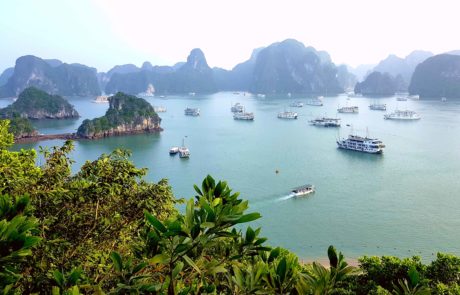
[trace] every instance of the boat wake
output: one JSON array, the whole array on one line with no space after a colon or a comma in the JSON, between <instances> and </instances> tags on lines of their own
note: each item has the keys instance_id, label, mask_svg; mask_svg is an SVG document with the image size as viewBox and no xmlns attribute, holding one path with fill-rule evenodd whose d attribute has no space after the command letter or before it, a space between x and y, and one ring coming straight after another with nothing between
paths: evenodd
<instances>
[{"instance_id":1,"label":"boat wake","mask_svg":"<svg viewBox=\"0 0 460 295\"><path fill-rule=\"evenodd\" d=\"M281 197L277 199L276 198L276 202L279 202L287 200L292 198L295 196L290 195L286 195Z\"/></svg>"}]
</instances>

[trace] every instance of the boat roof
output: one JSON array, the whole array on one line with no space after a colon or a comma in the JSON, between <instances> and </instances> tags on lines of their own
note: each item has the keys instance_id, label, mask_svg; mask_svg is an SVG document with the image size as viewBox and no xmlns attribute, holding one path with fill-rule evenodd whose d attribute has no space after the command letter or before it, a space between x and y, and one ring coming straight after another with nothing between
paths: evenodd
<instances>
[{"instance_id":1,"label":"boat roof","mask_svg":"<svg viewBox=\"0 0 460 295\"><path fill-rule=\"evenodd\" d=\"M313 185L309 184L307 184L305 185L293 188L292 191L296 191L305 189L309 189L313 188Z\"/></svg>"}]
</instances>

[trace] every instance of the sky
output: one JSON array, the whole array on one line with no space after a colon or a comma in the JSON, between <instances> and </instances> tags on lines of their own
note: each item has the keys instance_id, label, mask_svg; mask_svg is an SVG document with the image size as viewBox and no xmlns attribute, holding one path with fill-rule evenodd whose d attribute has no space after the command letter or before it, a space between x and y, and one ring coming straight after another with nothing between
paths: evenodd
<instances>
[{"instance_id":1,"label":"sky","mask_svg":"<svg viewBox=\"0 0 460 295\"><path fill-rule=\"evenodd\" d=\"M289 38L297 39L306 45L327 51L336 64L345 63L352 66L363 64L375 64L392 53L402 57L417 49L428 50L435 54L460 49L460 40L458 30L460 26L460 0L438 0L434 1L418 0L284 0L280 1L238 0L225 1L219 0L125 0L0 0L0 71L13 65L19 56L30 54L43 58L56 58L68 63L76 62L95 67L100 71L107 71L115 65L130 63L140 66L144 61L149 61L154 65L171 65L180 61L185 61L192 48L202 48L209 65L229 69L249 58L253 49Z\"/></svg>"}]
</instances>

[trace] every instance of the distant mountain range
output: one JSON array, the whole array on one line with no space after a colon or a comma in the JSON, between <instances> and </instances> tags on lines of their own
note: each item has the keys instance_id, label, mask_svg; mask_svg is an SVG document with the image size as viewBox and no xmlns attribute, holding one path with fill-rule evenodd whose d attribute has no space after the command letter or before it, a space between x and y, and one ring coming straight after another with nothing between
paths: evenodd
<instances>
[{"instance_id":1,"label":"distant mountain range","mask_svg":"<svg viewBox=\"0 0 460 295\"><path fill-rule=\"evenodd\" d=\"M17 96L26 88L33 86L52 94L71 96L75 95L80 96L98 95L101 93L97 78L97 72L95 68L91 68L80 64L67 64L57 60L46 60L30 55L18 58L13 72L4 85L0 86L0 97L6 97Z\"/></svg>"},{"instance_id":2,"label":"distant mountain range","mask_svg":"<svg viewBox=\"0 0 460 295\"><path fill-rule=\"evenodd\" d=\"M401 58L392 54L371 69L369 69L362 82L356 84L355 89L355 93L361 93L365 95L377 96L386 95L392 95L399 91L403 92L407 91L410 82L414 71L417 65L433 55L431 52L417 50L411 53L404 58Z\"/></svg>"},{"instance_id":3,"label":"distant mountain range","mask_svg":"<svg viewBox=\"0 0 460 295\"><path fill-rule=\"evenodd\" d=\"M46 60L31 55L18 58L15 67L6 69L0 76L0 97L16 96L25 88L33 86L53 94L68 96L91 96L98 95L102 92L109 93L123 92L136 95L148 91L154 90L156 94L210 93L218 91L247 91L266 94L281 94L332 95L351 89L356 85L356 90L369 95L387 95L395 91L406 91L411 80L412 75L417 65L433 55L426 51L415 51L403 58L391 55L376 65L363 65L353 68L342 65L335 65L327 52L317 50L293 39L288 39L281 42L277 42L265 47L255 49L248 60L237 65L232 69L210 68L202 51L197 48L191 51L186 62L179 62L172 66L155 66L146 61L139 67L133 64L117 65L107 72L97 73L96 69L79 64L67 64L55 59ZM455 54L460 52L453 51L449 53Z\"/></svg>"}]
</instances>

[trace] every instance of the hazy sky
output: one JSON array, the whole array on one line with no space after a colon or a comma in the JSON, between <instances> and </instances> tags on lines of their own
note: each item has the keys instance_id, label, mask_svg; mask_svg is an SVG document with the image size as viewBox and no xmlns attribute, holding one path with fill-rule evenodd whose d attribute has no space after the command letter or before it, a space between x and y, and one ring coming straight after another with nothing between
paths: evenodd
<instances>
[{"instance_id":1,"label":"hazy sky","mask_svg":"<svg viewBox=\"0 0 460 295\"><path fill-rule=\"evenodd\" d=\"M0 72L7 67L13 66L17 57L28 53L44 58L57 58L69 63L77 62L96 67L100 71L105 71L117 64L133 63L139 66L147 60L154 64L172 64L185 59L192 48L198 47L203 50L210 66L230 68L249 57L253 49L289 38L294 38L319 50L327 50L336 64L345 63L353 66L369 63L376 63L391 53L403 57L416 48L439 53L460 48L460 0L417 1L413 0L321 0L299 1L289 0L275 1L233 0L229 1L211 0L162 0L158 1L114 0L0 0Z\"/></svg>"}]
</instances>

